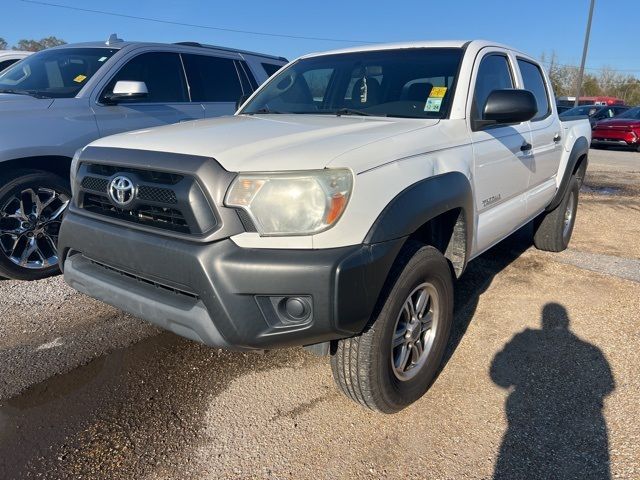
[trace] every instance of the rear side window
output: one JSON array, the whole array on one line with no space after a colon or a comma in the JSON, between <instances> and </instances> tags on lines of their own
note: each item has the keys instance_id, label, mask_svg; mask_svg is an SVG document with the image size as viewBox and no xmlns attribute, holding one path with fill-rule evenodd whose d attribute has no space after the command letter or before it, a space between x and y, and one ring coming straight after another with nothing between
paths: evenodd
<instances>
[{"instance_id":1,"label":"rear side window","mask_svg":"<svg viewBox=\"0 0 640 480\"><path fill-rule=\"evenodd\" d=\"M112 92L117 81L144 81L148 90L148 96L141 100L135 100L141 103L165 103L188 102L188 95L181 61L178 54L165 52L152 52L142 54L130 60L115 76L109 83L103 93L102 97Z\"/></svg>"},{"instance_id":2,"label":"rear side window","mask_svg":"<svg viewBox=\"0 0 640 480\"><path fill-rule=\"evenodd\" d=\"M508 61L504 55L496 54L490 54L482 59L477 75L474 93L474 116L479 119L483 119L483 111L490 93L494 90L514 88L513 79Z\"/></svg>"},{"instance_id":3,"label":"rear side window","mask_svg":"<svg viewBox=\"0 0 640 480\"><path fill-rule=\"evenodd\" d=\"M9 59L11 60L0 61L0 71L2 71L18 61L18 59Z\"/></svg>"},{"instance_id":4,"label":"rear side window","mask_svg":"<svg viewBox=\"0 0 640 480\"><path fill-rule=\"evenodd\" d=\"M236 67L232 59L190 54L183 54L183 59L189 82L192 102L235 102L240 98L243 93Z\"/></svg>"},{"instance_id":5,"label":"rear side window","mask_svg":"<svg viewBox=\"0 0 640 480\"><path fill-rule=\"evenodd\" d=\"M276 73L282 66L280 65L271 64L267 63L261 63L262 66L266 72L269 77Z\"/></svg>"},{"instance_id":6,"label":"rear side window","mask_svg":"<svg viewBox=\"0 0 640 480\"><path fill-rule=\"evenodd\" d=\"M539 67L532 63L522 59L518 59L518 63L524 84L524 88L532 92L535 95L538 111L532 119L532 121L540 120L548 116L551 111L549 97L543 77Z\"/></svg>"}]
</instances>

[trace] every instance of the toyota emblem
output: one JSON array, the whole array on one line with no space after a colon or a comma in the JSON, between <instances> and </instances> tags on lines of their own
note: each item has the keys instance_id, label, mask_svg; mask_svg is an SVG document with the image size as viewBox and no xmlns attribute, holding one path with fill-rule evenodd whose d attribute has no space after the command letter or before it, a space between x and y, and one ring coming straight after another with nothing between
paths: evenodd
<instances>
[{"instance_id":1,"label":"toyota emblem","mask_svg":"<svg viewBox=\"0 0 640 480\"><path fill-rule=\"evenodd\" d=\"M108 192L113 203L118 207L123 208L131 204L135 197L135 186L132 180L125 176L116 176L110 181Z\"/></svg>"}]
</instances>

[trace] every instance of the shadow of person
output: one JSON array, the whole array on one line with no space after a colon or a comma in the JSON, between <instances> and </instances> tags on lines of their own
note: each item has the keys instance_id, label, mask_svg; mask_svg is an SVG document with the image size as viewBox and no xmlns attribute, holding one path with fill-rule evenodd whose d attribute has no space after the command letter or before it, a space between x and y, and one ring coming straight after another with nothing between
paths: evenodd
<instances>
[{"instance_id":1,"label":"shadow of person","mask_svg":"<svg viewBox=\"0 0 640 480\"><path fill-rule=\"evenodd\" d=\"M545 479L610 479L607 426L602 412L604 397L615 389L614 380L610 367L603 354L597 347L582 340L569 330L569 318L564 307L556 302L544 305L542 313L542 330L527 329L516 335L495 357L491 366L491 378L495 383L511 392L506 402L508 425L495 466L494 479L540 478Z\"/></svg>"}]
</instances>

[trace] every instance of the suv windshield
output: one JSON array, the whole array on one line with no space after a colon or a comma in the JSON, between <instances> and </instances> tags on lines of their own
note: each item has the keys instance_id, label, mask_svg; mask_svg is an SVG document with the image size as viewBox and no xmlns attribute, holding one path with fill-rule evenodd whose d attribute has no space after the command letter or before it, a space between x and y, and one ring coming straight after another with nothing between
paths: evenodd
<instances>
[{"instance_id":1,"label":"suv windshield","mask_svg":"<svg viewBox=\"0 0 640 480\"><path fill-rule=\"evenodd\" d=\"M84 85L117 50L106 48L65 48L59 49L46 50L30 56L10 67L0 75L0 93L9 93L24 94L41 97L70 98L76 96Z\"/></svg>"},{"instance_id":2,"label":"suv windshield","mask_svg":"<svg viewBox=\"0 0 640 480\"><path fill-rule=\"evenodd\" d=\"M240 113L247 114L291 113L298 114L370 115L415 118L445 118L452 100L455 81L463 51L459 48L414 48L416 49L388 50L327 55L302 59L294 63L273 77L254 99L248 103Z\"/></svg>"},{"instance_id":3,"label":"suv windshield","mask_svg":"<svg viewBox=\"0 0 640 480\"><path fill-rule=\"evenodd\" d=\"M617 119L621 118L636 119L640 119L640 107L635 107L617 115L615 118Z\"/></svg>"}]
</instances>

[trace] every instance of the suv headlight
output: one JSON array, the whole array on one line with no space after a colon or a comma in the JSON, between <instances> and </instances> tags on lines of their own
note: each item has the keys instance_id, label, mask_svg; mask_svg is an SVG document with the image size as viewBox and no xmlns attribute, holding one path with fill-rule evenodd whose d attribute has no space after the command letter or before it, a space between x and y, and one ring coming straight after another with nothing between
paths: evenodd
<instances>
[{"instance_id":1,"label":"suv headlight","mask_svg":"<svg viewBox=\"0 0 640 480\"><path fill-rule=\"evenodd\" d=\"M279 173L250 173L238 175L227 192L225 204L230 207L242 208L250 215L260 235L306 235L313 234L326 230L335 224L345 210L351 193L353 182L352 172L346 169L326 169L322 170Z\"/></svg>"}]
</instances>

